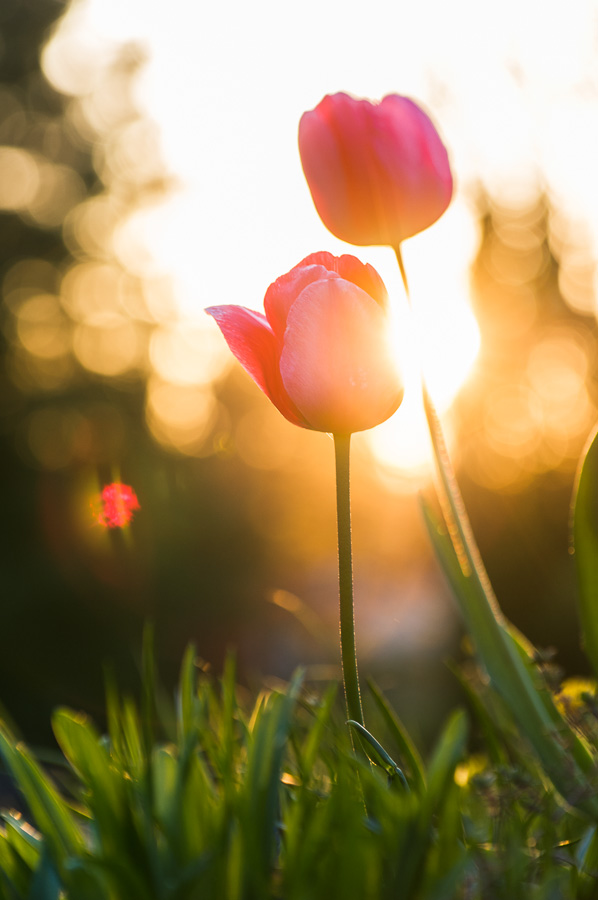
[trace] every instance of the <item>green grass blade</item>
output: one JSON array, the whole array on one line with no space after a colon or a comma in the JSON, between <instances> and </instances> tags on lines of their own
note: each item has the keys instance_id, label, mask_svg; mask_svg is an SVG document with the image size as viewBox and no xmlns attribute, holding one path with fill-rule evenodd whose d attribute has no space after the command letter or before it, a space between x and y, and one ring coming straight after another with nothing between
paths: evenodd
<instances>
[{"instance_id":1,"label":"green grass blade","mask_svg":"<svg viewBox=\"0 0 598 900\"><path fill-rule=\"evenodd\" d=\"M179 680L178 707L178 739L182 746L185 739L192 731L196 722L195 710L197 705L196 682L196 651L194 645L190 645L186 648L183 658Z\"/></svg>"},{"instance_id":2,"label":"green grass blade","mask_svg":"<svg viewBox=\"0 0 598 900\"><path fill-rule=\"evenodd\" d=\"M68 857L81 852L84 847L83 839L73 821L69 808L49 779L39 768L22 744L15 745L10 735L0 726L0 754L16 780L27 802L38 828L44 836L55 860L59 865L63 865Z\"/></svg>"},{"instance_id":3,"label":"green grass blade","mask_svg":"<svg viewBox=\"0 0 598 900\"><path fill-rule=\"evenodd\" d=\"M252 861L247 873L251 884L250 890L261 895L273 862L280 817L278 798L283 757L292 722L292 713L303 678L303 671L298 671L293 678L285 694L273 694L255 710L244 787L243 831L246 850L246 859Z\"/></svg>"},{"instance_id":4,"label":"green grass blade","mask_svg":"<svg viewBox=\"0 0 598 900\"><path fill-rule=\"evenodd\" d=\"M423 499L424 516L431 540L482 662L493 685L508 706L520 729L531 743L551 781L566 800L598 821L598 800L589 789L587 774L595 772L595 761L588 749L573 733L566 722L537 687L529 660L524 659L526 649L509 633L507 621L489 603L485 592L474 572L464 572L453 544L443 524L439 522L429 504Z\"/></svg>"},{"instance_id":5,"label":"green grass blade","mask_svg":"<svg viewBox=\"0 0 598 900\"><path fill-rule=\"evenodd\" d=\"M405 789L409 792L409 786L406 777L402 771L375 737L360 723L353 720L348 720L347 724L353 728L364 741L368 744L371 749L369 750L364 746L369 760L384 769L391 779L396 775Z\"/></svg>"},{"instance_id":6,"label":"green grass blade","mask_svg":"<svg viewBox=\"0 0 598 900\"><path fill-rule=\"evenodd\" d=\"M49 853L45 852L39 865L33 877L27 900L60 900L65 896L62 890L63 886L55 865L55 861Z\"/></svg>"},{"instance_id":7,"label":"green grass blade","mask_svg":"<svg viewBox=\"0 0 598 900\"><path fill-rule=\"evenodd\" d=\"M324 696L318 706L315 715L315 721L311 726L305 738L299 754L299 763L303 781L307 781L312 772L322 740L325 729L330 725L333 704L338 692L338 686L335 682L328 686ZM313 708L310 708L310 713L313 713Z\"/></svg>"},{"instance_id":8,"label":"green grass blade","mask_svg":"<svg viewBox=\"0 0 598 900\"><path fill-rule=\"evenodd\" d=\"M35 831L20 815L7 812L2 812L2 818L6 824L6 839L31 870L35 869L39 861L43 848L43 841L40 834Z\"/></svg>"},{"instance_id":9,"label":"green grass blade","mask_svg":"<svg viewBox=\"0 0 598 900\"><path fill-rule=\"evenodd\" d=\"M157 689L157 684L155 666L154 629L152 624L146 623L143 633L142 654L142 708L141 712L142 730L145 756L150 758L155 734L155 724L158 718L156 701Z\"/></svg>"},{"instance_id":10,"label":"green grass blade","mask_svg":"<svg viewBox=\"0 0 598 900\"><path fill-rule=\"evenodd\" d=\"M0 832L0 898L10 898L10 900L20 900L27 896L32 877L32 868L27 863L7 835Z\"/></svg>"},{"instance_id":11,"label":"green grass blade","mask_svg":"<svg viewBox=\"0 0 598 900\"><path fill-rule=\"evenodd\" d=\"M120 779L112 762L109 753L91 722L84 714L74 712L65 708L59 708L52 717L52 724L55 737L65 756L74 769L78 772L87 786L97 798L102 800L105 806L117 812L122 803L122 794L119 783Z\"/></svg>"},{"instance_id":12,"label":"green grass blade","mask_svg":"<svg viewBox=\"0 0 598 900\"><path fill-rule=\"evenodd\" d=\"M411 775L414 788L421 794L425 788L425 768L421 757L404 725L376 683L370 678L367 682L377 707L381 714L391 736L398 748L400 756Z\"/></svg>"},{"instance_id":13,"label":"green grass blade","mask_svg":"<svg viewBox=\"0 0 598 900\"><path fill-rule=\"evenodd\" d=\"M578 579L579 612L581 623L583 646L596 674L598 675L598 431L592 438L583 456L577 475L572 504L572 544Z\"/></svg>"},{"instance_id":14,"label":"green grass blade","mask_svg":"<svg viewBox=\"0 0 598 900\"><path fill-rule=\"evenodd\" d=\"M425 807L429 809L430 813L441 805L447 792L448 786L452 783L455 769L463 755L467 738L468 728L467 718L463 710L457 710L450 716L437 744L428 768L428 788L424 802Z\"/></svg>"}]
</instances>

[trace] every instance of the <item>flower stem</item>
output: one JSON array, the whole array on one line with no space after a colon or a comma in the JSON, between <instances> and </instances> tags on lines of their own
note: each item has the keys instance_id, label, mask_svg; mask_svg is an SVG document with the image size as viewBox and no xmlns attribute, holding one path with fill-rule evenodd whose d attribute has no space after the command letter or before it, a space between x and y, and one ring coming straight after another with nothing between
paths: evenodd
<instances>
[{"instance_id":1,"label":"flower stem","mask_svg":"<svg viewBox=\"0 0 598 900\"><path fill-rule=\"evenodd\" d=\"M355 644L351 531L350 496L350 435L334 435L336 475L337 516L338 538L341 660L348 719L353 720L364 726L357 666Z\"/></svg>"}]
</instances>

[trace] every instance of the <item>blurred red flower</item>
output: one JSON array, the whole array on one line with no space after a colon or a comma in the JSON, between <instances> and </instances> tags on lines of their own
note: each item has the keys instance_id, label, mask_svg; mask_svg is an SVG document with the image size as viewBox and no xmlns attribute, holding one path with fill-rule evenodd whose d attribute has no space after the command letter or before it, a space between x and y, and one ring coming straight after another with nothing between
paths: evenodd
<instances>
[{"instance_id":1,"label":"blurred red flower","mask_svg":"<svg viewBox=\"0 0 598 900\"><path fill-rule=\"evenodd\" d=\"M130 523L136 510L141 508L134 490L130 486L116 482L105 486L100 494L91 504L94 517L99 524L107 528L122 528Z\"/></svg>"},{"instance_id":2,"label":"blurred red flower","mask_svg":"<svg viewBox=\"0 0 598 900\"><path fill-rule=\"evenodd\" d=\"M310 255L269 287L264 300L265 315L240 306L216 306L206 310L217 322L233 354L270 400L289 421L305 428L337 434L348 434L370 428L386 420L400 405L404 389L389 344L386 289L377 271L349 254L336 258L326 251Z\"/></svg>"},{"instance_id":3,"label":"blurred red flower","mask_svg":"<svg viewBox=\"0 0 598 900\"><path fill-rule=\"evenodd\" d=\"M354 245L388 245L398 249L401 242L432 225L448 207L452 194L453 183L447 152L428 115L410 99L396 95L385 96L378 104L339 93L325 97L315 109L304 114L299 124L299 147L303 169L317 210L325 226L338 238Z\"/></svg>"}]
</instances>

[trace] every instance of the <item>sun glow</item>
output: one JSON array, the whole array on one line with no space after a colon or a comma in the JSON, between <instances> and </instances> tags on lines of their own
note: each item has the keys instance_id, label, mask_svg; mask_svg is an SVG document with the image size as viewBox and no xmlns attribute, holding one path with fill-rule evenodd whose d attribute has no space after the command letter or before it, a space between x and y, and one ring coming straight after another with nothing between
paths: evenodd
<instances>
[{"instance_id":1,"label":"sun glow","mask_svg":"<svg viewBox=\"0 0 598 900\"><path fill-rule=\"evenodd\" d=\"M13 369L21 384L68 378L67 315L73 320L72 353L77 364L100 377L120 377L142 372L147 378L146 420L157 441L195 455L222 414L211 388L230 362L203 307L231 302L260 309L266 286L312 251L351 252L378 268L397 304L397 354L406 384L406 397L396 417L366 437L379 464L408 475L426 470L428 440L419 398L420 367L440 413L447 411L473 370L481 338L471 310L468 272L480 244L476 212L467 194L478 179L493 196L516 205L537 197L543 179L563 207L550 226L561 265L558 282L571 307L594 312L598 182L588 135L597 134L590 0L581 3L564 18L537 15L537 1L507 0L507 9L492 24L475 0L457 0L457 10L431 0L405 8L377 0L360 20L360 55L345 52L355 41L353 16L329 13L315 0L307 0L291 40L279 40L284 24L275 0L265 0L255 11L237 3L233 17L225 4L194 9L182 0L173 0L167 23L158 0L78 0L70 5L43 53L43 68L50 83L72 99L68 112L73 129L95 148L94 164L106 190L84 202L77 174L16 148L0 148L6 171L0 178L0 204L52 226L52 216L66 216L63 234L76 259L87 254L58 284L22 297L14 313L20 352ZM296 143L297 124L302 113L335 89L376 98L394 90L420 99L441 127L458 183L452 206L436 225L403 245L414 313L409 317L392 255L386 248L351 248L332 237L319 222L300 169ZM508 275L524 281L546 265L545 250L538 240ZM541 357L529 362L529 384L522 387L531 416L542 400ZM534 239L534 226L522 225L517 236L501 234L489 265L501 271L503 248ZM582 390L575 404L559 403L574 431L587 421L589 402ZM571 235L571 221L584 220L590 249L581 256ZM576 364L571 353L559 368L563 393ZM137 205L124 202L128 191L156 182ZM518 322L523 330L535 307L520 297ZM473 41L452 22L471 21L484 40ZM410 34L397 60L394 34ZM484 425L490 435L505 431L489 419ZM438 23L433 35L428 27L431 10ZM304 47L310 47L311 66L304 66Z\"/></svg>"}]
</instances>

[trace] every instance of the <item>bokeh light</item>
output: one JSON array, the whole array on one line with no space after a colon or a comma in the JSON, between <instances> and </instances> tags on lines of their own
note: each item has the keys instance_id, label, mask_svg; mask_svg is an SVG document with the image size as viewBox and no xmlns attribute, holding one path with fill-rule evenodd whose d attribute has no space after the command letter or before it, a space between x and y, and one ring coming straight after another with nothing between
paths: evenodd
<instances>
[{"instance_id":1,"label":"bokeh light","mask_svg":"<svg viewBox=\"0 0 598 900\"><path fill-rule=\"evenodd\" d=\"M455 621L419 521L416 492L428 488L434 474L420 396L420 365L439 409L474 526L498 589L507 578L506 600L539 631L550 624L567 561L565 525L559 533L565 562L547 541L556 520L565 523L574 468L597 412L598 176L594 160L598 113L594 1L582 0L560 16L533 0L509 0L493 10L471 0L425 0L408 6L377 0L369 5L306 2L290 33L286 9L276 3L197 6L174 0L167 10L156 0L77 0L60 10L49 0L40 0L20 24L32 53L16 54L20 42L5 41L6 83L0 84L0 187L2 376L0 435L7 468L13 521L31 529L40 562L40 584L13 577L9 632L34 602L44 639L51 609L58 641L77 610L103 619L107 636L137 637L139 619L154 614L171 649L199 633L219 648L233 642L265 668L308 657L312 647L285 602L290 596L319 616L321 641L336 656L336 589L331 441L285 422L231 358L205 306L236 302L259 310L268 284L312 251L351 252L377 267L389 289L395 318L397 361L407 383L404 403L392 420L353 441L356 585L366 601L357 613L365 649L408 668L404 681L412 685L414 668L455 641ZM351 248L331 237L316 218L295 147L300 114L337 89L375 98L392 91L412 96L426 106L450 148L457 193L444 218L402 247L414 307L411 311L389 248ZM121 533L89 527L89 496L122 477L136 486L145 508L129 529L126 557ZM559 637L575 629L572 616L555 627ZM533 541L528 560L516 562L516 552ZM27 545L16 529L6 546ZM48 603L46 583L53 573L55 586ZM55 613L64 595L69 616ZM12 648L2 645L8 673Z\"/></svg>"}]
</instances>

